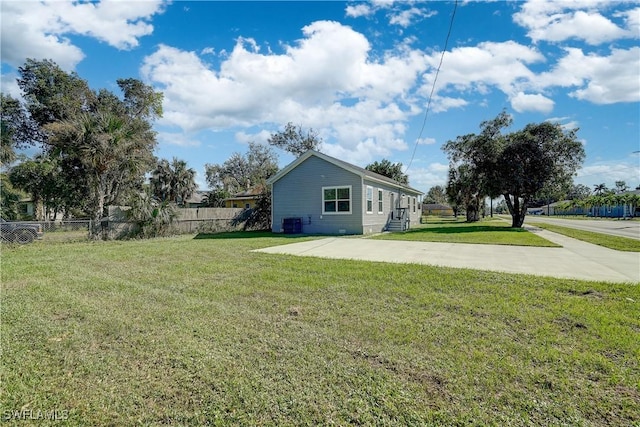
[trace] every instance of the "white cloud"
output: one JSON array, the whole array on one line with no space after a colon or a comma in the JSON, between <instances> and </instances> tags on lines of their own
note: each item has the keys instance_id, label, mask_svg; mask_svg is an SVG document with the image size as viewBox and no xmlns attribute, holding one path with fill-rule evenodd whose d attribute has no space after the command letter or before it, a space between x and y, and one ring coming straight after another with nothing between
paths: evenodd
<instances>
[{"instance_id":1,"label":"white cloud","mask_svg":"<svg viewBox=\"0 0 640 427\"><path fill-rule=\"evenodd\" d=\"M364 16L369 16L375 13L375 9L370 5L366 3L362 3L355 5L348 5L345 11L347 16L351 17L356 18Z\"/></svg>"},{"instance_id":2,"label":"white cloud","mask_svg":"<svg viewBox=\"0 0 640 427\"><path fill-rule=\"evenodd\" d=\"M454 108L460 108L465 106L469 104L468 101L461 98L455 98L439 96L435 95L432 100L431 110L435 113L444 112L448 110Z\"/></svg>"},{"instance_id":3,"label":"white cloud","mask_svg":"<svg viewBox=\"0 0 640 427\"><path fill-rule=\"evenodd\" d=\"M390 25L397 25L404 28L408 27L420 19L428 18L437 14L435 11L429 11L425 8L420 8L414 1L402 2L390 0L375 0L371 2L348 5L345 10L346 16L354 18L365 17L370 17L380 10L387 10L387 16Z\"/></svg>"},{"instance_id":4,"label":"white cloud","mask_svg":"<svg viewBox=\"0 0 640 427\"><path fill-rule=\"evenodd\" d=\"M579 122L572 120L568 117L552 117L545 120L548 122L561 124L560 125L561 127L566 130L572 130L578 128L579 128ZM587 143L583 141L583 145Z\"/></svg>"},{"instance_id":5,"label":"white cloud","mask_svg":"<svg viewBox=\"0 0 640 427\"><path fill-rule=\"evenodd\" d=\"M154 14L163 12L163 3L157 0L132 2L104 1L98 3L88 2L46 1L41 2L29 1L10 1L2 2L2 61L15 66L21 65L28 58L51 58L63 68L70 71L85 57L80 48L72 44L67 36L76 34L95 38L119 49L130 49L138 46L138 39L153 32L153 26L148 22Z\"/></svg>"},{"instance_id":6,"label":"white cloud","mask_svg":"<svg viewBox=\"0 0 640 427\"><path fill-rule=\"evenodd\" d=\"M540 94L527 94L520 92L511 98L511 105L514 110L520 113L529 111L547 113L552 112L554 105L554 101Z\"/></svg>"},{"instance_id":7,"label":"white cloud","mask_svg":"<svg viewBox=\"0 0 640 427\"><path fill-rule=\"evenodd\" d=\"M195 139L187 133L177 132L158 132L157 139L160 144L167 145L171 145L183 147L196 147L201 145L200 141Z\"/></svg>"},{"instance_id":8,"label":"white cloud","mask_svg":"<svg viewBox=\"0 0 640 427\"><path fill-rule=\"evenodd\" d=\"M484 42L474 46L457 47L445 53L443 66L438 76L436 91L432 100L432 111L441 112L468 105L467 94L488 94L493 87L503 92L509 99L513 108L518 112L531 111L550 113L556 103L543 92L556 87L574 88L568 95L597 104L609 104L621 102L640 102L640 80L637 75L640 68L640 47L625 49L612 49L609 55L587 54L576 48L564 48L565 55L558 60L549 71L536 73L529 67L546 63L546 59L536 47L522 45L512 41L502 42ZM428 59L431 69L424 77L424 83L419 92L425 99L431 91L436 68L440 61L441 52L432 52ZM448 97L447 93L456 93L457 97Z\"/></svg>"},{"instance_id":9,"label":"white cloud","mask_svg":"<svg viewBox=\"0 0 640 427\"><path fill-rule=\"evenodd\" d=\"M430 188L437 185L446 186L448 175L449 166L446 164L434 162L422 168L413 166L408 170L409 180L411 186L426 193Z\"/></svg>"},{"instance_id":10,"label":"white cloud","mask_svg":"<svg viewBox=\"0 0 640 427\"><path fill-rule=\"evenodd\" d=\"M419 138L417 142L419 146L420 145L431 145L436 143L437 142L435 138L425 137L427 138Z\"/></svg>"},{"instance_id":11,"label":"white cloud","mask_svg":"<svg viewBox=\"0 0 640 427\"><path fill-rule=\"evenodd\" d=\"M537 86L542 87L560 86L565 87L579 87L569 95L581 100L585 100L598 104L608 104L620 102L640 102L640 80L637 75L640 68L640 47L634 47L627 50L623 49L612 49L610 56L601 56L594 54L585 55L580 49L572 48L565 49L566 54L550 72L542 73L534 79Z\"/></svg>"},{"instance_id":12,"label":"white cloud","mask_svg":"<svg viewBox=\"0 0 640 427\"><path fill-rule=\"evenodd\" d=\"M597 45L625 37L634 37L634 33L619 26L598 11L608 7L613 7L617 2L608 0L604 1L532 1L525 2L520 11L513 16L515 22L528 30L528 36L535 42L542 41L559 42L570 39L580 39L591 45Z\"/></svg>"},{"instance_id":13,"label":"white cloud","mask_svg":"<svg viewBox=\"0 0 640 427\"><path fill-rule=\"evenodd\" d=\"M271 136L272 133L264 129L257 133L247 133L243 131L236 132L235 136L235 140L241 143L245 144L249 144L250 142L254 142L262 144L268 144L268 140Z\"/></svg>"},{"instance_id":14,"label":"white cloud","mask_svg":"<svg viewBox=\"0 0 640 427\"><path fill-rule=\"evenodd\" d=\"M472 92L486 93L489 87L496 87L506 94L516 94L520 91L519 86L532 80L535 76L526 64L544 62L545 58L537 49L510 41L501 43L489 42L481 43L474 47L459 47L445 54L444 59L446 66L441 69L436 86L440 96L449 89L461 92ZM435 76L435 70L440 61L441 52L433 52L429 58L432 71L426 78L420 93L426 96L431 90ZM456 104L464 104L458 100ZM448 99L449 103L454 99Z\"/></svg>"},{"instance_id":15,"label":"white cloud","mask_svg":"<svg viewBox=\"0 0 640 427\"><path fill-rule=\"evenodd\" d=\"M622 50L614 49L611 55L607 57L600 57L593 55L583 57L580 65L585 67L589 73L589 80L587 86L570 94L578 99L587 100L597 104L608 104L620 102L640 102L640 80L638 74L640 67L640 48L636 47L628 50Z\"/></svg>"},{"instance_id":16,"label":"white cloud","mask_svg":"<svg viewBox=\"0 0 640 427\"><path fill-rule=\"evenodd\" d=\"M392 14L391 13L389 23L393 25L398 25L404 28L409 27L413 22L419 18L427 18L436 15L436 12L426 12L416 7L412 7Z\"/></svg>"},{"instance_id":17,"label":"white cloud","mask_svg":"<svg viewBox=\"0 0 640 427\"><path fill-rule=\"evenodd\" d=\"M12 73L8 74L3 74L0 78L0 84L1 92L9 95L15 98L20 99L22 95L19 87L17 83L17 76Z\"/></svg>"},{"instance_id":18,"label":"white cloud","mask_svg":"<svg viewBox=\"0 0 640 427\"><path fill-rule=\"evenodd\" d=\"M364 36L348 27L335 22L317 21L303 28L303 38L293 45L284 46L284 53L260 52L256 41L239 38L232 52L222 62L218 71L213 69L194 53L163 45L153 54L145 58L141 71L142 75L161 88L165 96L163 124L178 126L187 131L195 131L207 128L220 129L236 126L249 126L292 122L316 129L324 137L338 139L342 147L355 159L367 159L378 154L388 155L393 150L403 150L408 146L402 139L407 118L420 111L412 106L411 93L417 82L417 78L426 69L426 56L418 50L411 50L406 43L379 59L369 57L370 45Z\"/></svg>"},{"instance_id":19,"label":"white cloud","mask_svg":"<svg viewBox=\"0 0 640 427\"><path fill-rule=\"evenodd\" d=\"M577 172L576 183L580 183L592 187L600 183L604 183L610 188L614 186L615 181L625 181L629 187L634 188L640 183L640 163L622 162L607 162L595 163L584 167Z\"/></svg>"},{"instance_id":20,"label":"white cloud","mask_svg":"<svg viewBox=\"0 0 640 427\"><path fill-rule=\"evenodd\" d=\"M613 14L616 17L622 17L625 21L626 26L628 31L636 36L636 38L640 37L640 7L635 7L637 8Z\"/></svg>"}]
</instances>

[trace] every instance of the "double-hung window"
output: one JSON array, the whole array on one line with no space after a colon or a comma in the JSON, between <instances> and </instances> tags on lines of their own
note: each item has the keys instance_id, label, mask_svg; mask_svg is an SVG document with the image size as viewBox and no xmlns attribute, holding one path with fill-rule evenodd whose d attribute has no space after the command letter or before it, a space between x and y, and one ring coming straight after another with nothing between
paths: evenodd
<instances>
[{"instance_id":1,"label":"double-hung window","mask_svg":"<svg viewBox=\"0 0 640 427\"><path fill-rule=\"evenodd\" d=\"M351 186L339 186L335 187L322 187L323 201L323 214L350 214L352 201L351 198Z\"/></svg>"},{"instance_id":2,"label":"double-hung window","mask_svg":"<svg viewBox=\"0 0 640 427\"><path fill-rule=\"evenodd\" d=\"M372 213L373 211L373 187L367 186L366 189L366 212L368 213Z\"/></svg>"},{"instance_id":3,"label":"double-hung window","mask_svg":"<svg viewBox=\"0 0 640 427\"><path fill-rule=\"evenodd\" d=\"M378 189L378 213L383 213L383 191L382 189Z\"/></svg>"}]
</instances>

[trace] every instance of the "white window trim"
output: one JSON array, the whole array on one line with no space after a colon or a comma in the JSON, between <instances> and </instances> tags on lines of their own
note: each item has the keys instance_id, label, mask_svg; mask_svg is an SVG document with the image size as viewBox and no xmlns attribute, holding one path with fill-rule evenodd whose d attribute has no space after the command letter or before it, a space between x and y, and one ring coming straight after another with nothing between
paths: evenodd
<instances>
[{"instance_id":1,"label":"white window trim","mask_svg":"<svg viewBox=\"0 0 640 427\"><path fill-rule=\"evenodd\" d=\"M353 198L353 191L351 185L338 185L334 186L327 186L321 188L322 212L323 215L348 215L352 214ZM325 211L325 204L324 193L326 189L338 189L341 188L349 188L349 212L345 211L339 212L337 211L333 212L329 212ZM336 195L337 197L337 190ZM337 200L336 198L336 204ZM337 204L336 205L337 210Z\"/></svg>"},{"instance_id":2,"label":"white window trim","mask_svg":"<svg viewBox=\"0 0 640 427\"><path fill-rule=\"evenodd\" d=\"M378 207L378 214L384 214L384 193L383 189L379 188L377 190L378 197L377 201Z\"/></svg>"},{"instance_id":3,"label":"white window trim","mask_svg":"<svg viewBox=\"0 0 640 427\"><path fill-rule=\"evenodd\" d=\"M373 214L373 206L374 200L373 193L374 195L373 188L374 187L366 185L365 190L365 210L366 214ZM371 199L367 198L369 197L369 189L371 192ZM369 210L369 201L371 201L371 210Z\"/></svg>"}]
</instances>

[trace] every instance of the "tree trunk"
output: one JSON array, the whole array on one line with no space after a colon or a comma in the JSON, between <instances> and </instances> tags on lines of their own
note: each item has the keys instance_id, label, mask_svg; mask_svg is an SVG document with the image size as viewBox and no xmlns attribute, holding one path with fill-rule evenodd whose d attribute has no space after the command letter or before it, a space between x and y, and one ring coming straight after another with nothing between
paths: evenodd
<instances>
[{"instance_id":1,"label":"tree trunk","mask_svg":"<svg viewBox=\"0 0 640 427\"><path fill-rule=\"evenodd\" d=\"M477 197L475 197L467 204L466 209L466 221L469 222L475 222L479 221L479 203Z\"/></svg>"},{"instance_id":2,"label":"tree trunk","mask_svg":"<svg viewBox=\"0 0 640 427\"><path fill-rule=\"evenodd\" d=\"M93 209L92 216L92 222L90 232L90 239L97 240L101 239L102 229L102 221L104 210L104 191L103 186L104 180L99 177L98 180L99 183L96 187L94 191Z\"/></svg>"},{"instance_id":3,"label":"tree trunk","mask_svg":"<svg viewBox=\"0 0 640 427\"><path fill-rule=\"evenodd\" d=\"M512 228L522 228L525 219L527 206L528 206L528 199L524 198L521 203L519 196L514 195L512 201L511 195L507 193L503 194L503 195L509 211L512 217Z\"/></svg>"}]
</instances>

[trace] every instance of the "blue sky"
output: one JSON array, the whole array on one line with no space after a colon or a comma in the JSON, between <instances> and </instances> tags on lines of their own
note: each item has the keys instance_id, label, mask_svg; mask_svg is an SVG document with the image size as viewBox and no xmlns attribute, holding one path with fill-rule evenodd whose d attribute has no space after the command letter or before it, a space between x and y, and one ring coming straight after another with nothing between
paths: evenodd
<instances>
[{"instance_id":1,"label":"blue sky","mask_svg":"<svg viewBox=\"0 0 640 427\"><path fill-rule=\"evenodd\" d=\"M184 159L196 172L200 189L206 189L204 164L224 162L233 152L246 153L249 141L263 142L288 122L318 131L324 141L322 152L361 166L384 158L407 165L411 185L426 192L432 185L445 185L448 162L440 146L459 135L478 132L480 122L493 118L504 109L515 117L512 130L547 120L578 128L588 156L575 181L590 186L603 182L613 188L615 180L624 180L632 188L640 184L640 3L608 0L459 2L441 69L436 77L455 3L447 1L299 2L189 1L53 2L1 0L2 91L17 96L16 70L27 58L52 59L66 70L75 71L95 89L106 88L116 91L116 78L137 77L164 93L164 117L155 124L158 135L157 157ZM288 154L278 151L281 168L294 159Z\"/></svg>"}]
</instances>

